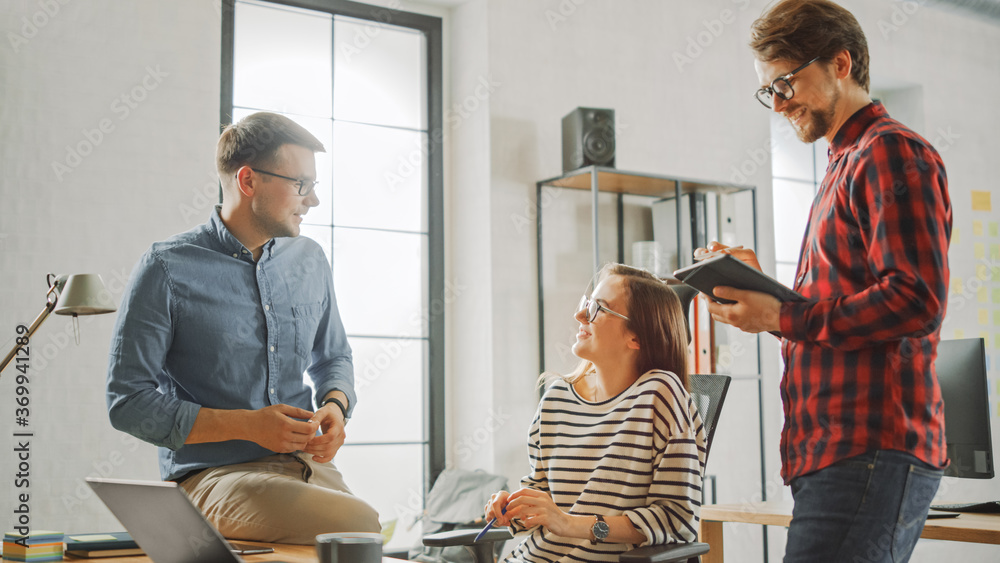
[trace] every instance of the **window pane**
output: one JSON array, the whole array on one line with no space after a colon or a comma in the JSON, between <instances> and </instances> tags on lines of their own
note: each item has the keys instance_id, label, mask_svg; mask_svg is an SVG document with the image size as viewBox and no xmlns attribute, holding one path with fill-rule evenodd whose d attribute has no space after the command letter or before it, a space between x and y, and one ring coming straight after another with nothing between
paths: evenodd
<instances>
[{"instance_id":1,"label":"window pane","mask_svg":"<svg viewBox=\"0 0 1000 563\"><path fill-rule=\"evenodd\" d=\"M418 520L423 510L423 481L422 470L424 463L424 445L360 446L345 445L339 451L334 461L353 493L373 506L377 510L384 532L389 522L396 521L392 538L385 548L410 547L419 541L422 528ZM353 420L346 429L350 434L354 425ZM406 529L416 521L413 529Z\"/></svg>"},{"instance_id":2,"label":"window pane","mask_svg":"<svg viewBox=\"0 0 1000 563\"><path fill-rule=\"evenodd\" d=\"M426 99L425 88L426 66L426 51L424 35L416 31L375 22L336 17L334 25L334 59L336 82L334 86L334 119L426 130Z\"/></svg>"},{"instance_id":3,"label":"window pane","mask_svg":"<svg viewBox=\"0 0 1000 563\"><path fill-rule=\"evenodd\" d=\"M800 248L808 218L813 198L813 184L774 179L773 183L774 209L775 251L776 261L797 263Z\"/></svg>"},{"instance_id":4,"label":"window pane","mask_svg":"<svg viewBox=\"0 0 1000 563\"><path fill-rule=\"evenodd\" d=\"M295 9L269 7L241 2L236 5L234 68L234 105L329 118L332 112L331 16L324 13Z\"/></svg>"},{"instance_id":5,"label":"window pane","mask_svg":"<svg viewBox=\"0 0 1000 563\"><path fill-rule=\"evenodd\" d=\"M789 287L794 287L796 269L796 264L790 263L776 263L776 279L783 284Z\"/></svg>"},{"instance_id":6,"label":"window pane","mask_svg":"<svg viewBox=\"0 0 1000 563\"><path fill-rule=\"evenodd\" d=\"M317 178L319 182L314 189L319 201L319 206L310 209L303 219L303 224L322 225L331 225L331 206L333 177L332 172L332 121L327 118L315 118L286 114L284 115L303 127L316 137L326 147L326 152L315 153ZM238 120L259 110L240 107L234 107L233 114L234 122Z\"/></svg>"},{"instance_id":7,"label":"window pane","mask_svg":"<svg viewBox=\"0 0 1000 563\"><path fill-rule=\"evenodd\" d=\"M797 137L793 128L785 117L772 112L771 117L771 126L772 168L774 176L812 182L814 181L813 145L801 142Z\"/></svg>"},{"instance_id":8,"label":"window pane","mask_svg":"<svg viewBox=\"0 0 1000 563\"><path fill-rule=\"evenodd\" d=\"M300 226L300 235L310 238L319 243L323 250L329 263L332 258L332 227L319 225L308 225L304 224Z\"/></svg>"},{"instance_id":9,"label":"window pane","mask_svg":"<svg viewBox=\"0 0 1000 563\"><path fill-rule=\"evenodd\" d=\"M424 421L424 382L426 341L418 339L406 339L358 338L349 338L354 360L355 386L358 397L358 406L353 414L347 435L348 443L365 442L413 441L424 441L424 428L420 421Z\"/></svg>"},{"instance_id":10,"label":"window pane","mask_svg":"<svg viewBox=\"0 0 1000 563\"><path fill-rule=\"evenodd\" d=\"M334 126L334 193L333 212L335 225L426 232L427 203L426 158L426 134L409 130L394 129L380 126L362 125L337 121Z\"/></svg>"},{"instance_id":11,"label":"window pane","mask_svg":"<svg viewBox=\"0 0 1000 563\"><path fill-rule=\"evenodd\" d=\"M341 315L348 334L372 336L406 336L425 337L427 332L426 273L427 235L374 231L334 227L334 275Z\"/></svg>"}]
</instances>

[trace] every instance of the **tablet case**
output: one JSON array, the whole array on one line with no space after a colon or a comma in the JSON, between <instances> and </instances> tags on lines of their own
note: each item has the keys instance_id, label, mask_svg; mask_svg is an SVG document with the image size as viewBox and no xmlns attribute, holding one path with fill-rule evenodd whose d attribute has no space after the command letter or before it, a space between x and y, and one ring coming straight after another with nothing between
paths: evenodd
<instances>
[{"instance_id":1,"label":"tablet case","mask_svg":"<svg viewBox=\"0 0 1000 563\"><path fill-rule=\"evenodd\" d=\"M767 293L782 301L806 301L803 296L770 277L730 255L722 255L699 262L673 272L676 278L705 294L716 302L728 304L735 302L714 296L713 291L716 286L725 286Z\"/></svg>"}]
</instances>

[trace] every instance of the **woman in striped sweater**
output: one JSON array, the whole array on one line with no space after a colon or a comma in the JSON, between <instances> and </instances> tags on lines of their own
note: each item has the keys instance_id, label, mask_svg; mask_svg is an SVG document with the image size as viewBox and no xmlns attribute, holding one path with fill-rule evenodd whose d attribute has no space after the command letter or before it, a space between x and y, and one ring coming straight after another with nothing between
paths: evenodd
<instances>
[{"instance_id":1,"label":"woman in striped sweater","mask_svg":"<svg viewBox=\"0 0 1000 563\"><path fill-rule=\"evenodd\" d=\"M618 554L638 546L696 541L706 436L696 405L687 391L687 335L678 298L663 282L645 271L614 263L602 269L592 295L583 299L575 318L580 324L572 352L583 361L570 376L559 378L544 394L530 429L528 443L531 473L522 479L522 488L512 493L501 491L493 495L486 507L486 519L497 518L497 525L510 525L515 533L530 529L530 533L508 558L507 562L616 561Z\"/></svg>"}]
</instances>

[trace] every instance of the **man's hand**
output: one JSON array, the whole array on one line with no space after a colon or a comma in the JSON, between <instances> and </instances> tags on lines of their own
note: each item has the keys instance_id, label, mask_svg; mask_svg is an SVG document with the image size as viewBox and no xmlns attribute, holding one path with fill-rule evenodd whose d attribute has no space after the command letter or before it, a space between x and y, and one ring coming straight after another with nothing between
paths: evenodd
<instances>
[{"instance_id":1,"label":"man's hand","mask_svg":"<svg viewBox=\"0 0 1000 563\"><path fill-rule=\"evenodd\" d=\"M767 331L780 332L780 316L781 302L770 294L746 290L742 290L730 287L719 286L714 289L715 296L737 302L733 304L721 304L714 301L709 301L708 310L714 320L737 327L745 332L756 333Z\"/></svg>"},{"instance_id":2,"label":"man's hand","mask_svg":"<svg viewBox=\"0 0 1000 563\"><path fill-rule=\"evenodd\" d=\"M317 411L310 421L318 424L322 430L322 435L312 437L303 449L304 453L313 454L313 461L320 463L326 463L333 459L335 455L344 442L346 437L345 426L346 422L340 408L335 403L328 403Z\"/></svg>"},{"instance_id":3,"label":"man's hand","mask_svg":"<svg viewBox=\"0 0 1000 563\"><path fill-rule=\"evenodd\" d=\"M729 254L756 269L762 271L754 251L740 247L732 248L713 240L706 248L701 248L695 249L694 254L695 260L700 260L702 256L711 252L717 252L721 251L725 254Z\"/></svg>"},{"instance_id":4,"label":"man's hand","mask_svg":"<svg viewBox=\"0 0 1000 563\"><path fill-rule=\"evenodd\" d=\"M319 424L313 421L305 421L297 419L309 419L314 416L312 412L285 404L278 404L249 412L246 429L246 439L278 453L288 453L303 450L315 434Z\"/></svg>"}]
</instances>

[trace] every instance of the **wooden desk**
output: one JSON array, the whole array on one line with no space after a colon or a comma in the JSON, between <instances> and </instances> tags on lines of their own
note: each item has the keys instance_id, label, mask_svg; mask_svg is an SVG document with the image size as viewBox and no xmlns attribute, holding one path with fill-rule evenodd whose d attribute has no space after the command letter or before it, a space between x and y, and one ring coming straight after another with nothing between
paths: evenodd
<instances>
[{"instance_id":1,"label":"wooden desk","mask_svg":"<svg viewBox=\"0 0 1000 563\"><path fill-rule=\"evenodd\" d=\"M275 549L273 553L253 555L245 555L239 556L248 563L262 563L270 561L282 561L290 563L317 563L318 559L314 545L271 544L239 540L240 543L269 546ZM137 556L91 559L84 559L66 556L65 561L104 563L151 563L151 559L146 556ZM385 557L382 563L405 563L404 560Z\"/></svg>"},{"instance_id":2,"label":"wooden desk","mask_svg":"<svg viewBox=\"0 0 1000 563\"><path fill-rule=\"evenodd\" d=\"M757 503L722 505L706 505L701 508L701 542L708 543L711 547L710 553L702 557L702 563L723 563L723 523L727 522L782 526L787 527L791 521L792 502L765 502ZM928 519L921 534L922 538L990 544L1000 544L1000 514L974 514L966 513L956 518Z\"/></svg>"}]
</instances>

